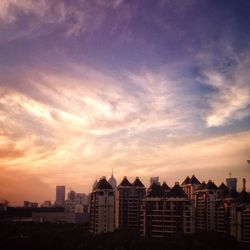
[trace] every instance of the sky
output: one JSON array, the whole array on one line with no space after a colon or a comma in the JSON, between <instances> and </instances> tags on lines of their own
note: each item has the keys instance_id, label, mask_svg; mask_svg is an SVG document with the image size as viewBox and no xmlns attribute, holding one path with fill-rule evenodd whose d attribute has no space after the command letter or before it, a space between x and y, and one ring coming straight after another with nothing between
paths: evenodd
<instances>
[{"instance_id":1,"label":"sky","mask_svg":"<svg viewBox=\"0 0 250 250\"><path fill-rule=\"evenodd\" d=\"M118 184L125 175L132 182L138 175L147 187L151 176L158 176L171 187L177 181L182 182L187 175L195 174L200 181L213 180L217 185L229 177L229 173L238 178L238 189L241 190L243 177L247 178L247 187L250 192L250 166L246 161L250 155L250 0L188 0L91 0L0 0L0 199L7 199L14 205L22 204L23 200L42 201L55 199L55 185L64 185L78 192L90 192L95 179L104 176L110 177L112 167Z\"/></svg>"}]
</instances>

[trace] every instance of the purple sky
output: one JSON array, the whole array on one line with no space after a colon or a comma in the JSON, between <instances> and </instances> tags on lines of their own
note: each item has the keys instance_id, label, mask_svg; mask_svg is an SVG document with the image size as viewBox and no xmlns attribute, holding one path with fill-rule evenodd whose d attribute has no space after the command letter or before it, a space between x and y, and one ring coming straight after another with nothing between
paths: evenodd
<instances>
[{"instance_id":1,"label":"purple sky","mask_svg":"<svg viewBox=\"0 0 250 250\"><path fill-rule=\"evenodd\" d=\"M89 192L95 179L104 175L109 176L113 167L118 183L124 175L132 179L139 175L147 186L150 176L158 176L172 186L175 181L181 181L188 175L196 174L200 181L211 179L218 184L227 177L229 172L239 179L239 191L241 187L241 178L246 176L249 188L250 172L246 161L250 156L250 2L246 0L231 1L167 0L152 1L100 0L53 1L47 0L1 0L0 6L0 199L8 199L14 204L20 204L24 199L42 201L46 199L54 200L55 185L64 184L80 192Z\"/></svg>"}]
</instances>

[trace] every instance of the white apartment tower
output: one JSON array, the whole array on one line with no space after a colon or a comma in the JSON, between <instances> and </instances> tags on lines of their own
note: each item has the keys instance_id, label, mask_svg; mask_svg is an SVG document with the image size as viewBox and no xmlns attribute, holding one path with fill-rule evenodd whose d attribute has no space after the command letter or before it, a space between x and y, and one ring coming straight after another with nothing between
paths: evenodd
<instances>
[{"instance_id":1,"label":"white apartment tower","mask_svg":"<svg viewBox=\"0 0 250 250\"><path fill-rule=\"evenodd\" d=\"M114 191L112 187L108 182L106 179L106 177L102 177L95 186L91 194L90 195L90 230L91 232L96 234L106 232L113 232L114 230L114 214L115 204Z\"/></svg>"}]
</instances>

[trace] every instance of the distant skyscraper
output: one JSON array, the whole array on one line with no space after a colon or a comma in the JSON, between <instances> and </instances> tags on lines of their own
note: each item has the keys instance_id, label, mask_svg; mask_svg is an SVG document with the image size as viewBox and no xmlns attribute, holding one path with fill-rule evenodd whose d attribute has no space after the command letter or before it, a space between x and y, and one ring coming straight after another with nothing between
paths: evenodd
<instances>
[{"instance_id":1,"label":"distant skyscraper","mask_svg":"<svg viewBox=\"0 0 250 250\"><path fill-rule=\"evenodd\" d=\"M159 184L159 177L150 177L150 185L152 185L154 183Z\"/></svg>"},{"instance_id":2,"label":"distant skyscraper","mask_svg":"<svg viewBox=\"0 0 250 250\"><path fill-rule=\"evenodd\" d=\"M57 206L63 206L65 201L65 186L56 186L56 202L55 202Z\"/></svg>"},{"instance_id":3,"label":"distant skyscraper","mask_svg":"<svg viewBox=\"0 0 250 250\"><path fill-rule=\"evenodd\" d=\"M116 191L117 183L115 177L114 179L113 170L111 176L108 181L109 183L112 187L114 191L115 193Z\"/></svg>"},{"instance_id":4,"label":"distant skyscraper","mask_svg":"<svg viewBox=\"0 0 250 250\"><path fill-rule=\"evenodd\" d=\"M231 172L230 174L230 178L228 178L226 179L227 187L231 190L237 190L237 178L232 178L231 176Z\"/></svg>"}]
</instances>

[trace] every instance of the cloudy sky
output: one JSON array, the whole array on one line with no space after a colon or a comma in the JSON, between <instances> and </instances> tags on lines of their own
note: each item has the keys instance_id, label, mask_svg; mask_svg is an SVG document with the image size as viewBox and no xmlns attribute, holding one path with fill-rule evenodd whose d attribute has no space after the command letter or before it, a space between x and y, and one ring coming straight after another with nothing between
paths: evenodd
<instances>
[{"instance_id":1,"label":"cloudy sky","mask_svg":"<svg viewBox=\"0 0 250 250\"><path fill-rule=\"evenodd\" d=\"M181 181L188 175L195 174L201 181L211 179L218 184L226 178L231 171L241 189L241 178L246 177L250 188L250 168L245 161L250 155L250 2L246 0L213 0L158 0L92 0L0 0L0 199L7 199L13 204L21 204L23 200L41 201L55 198L55 185L62 184L79 192L89 192L95 179L104 176L109 176L113 167L118 183L125 174L131 181L139 175L146 185L150 176L158 176L172 186L175 181Z\"/></svg>"}]
</instances>

